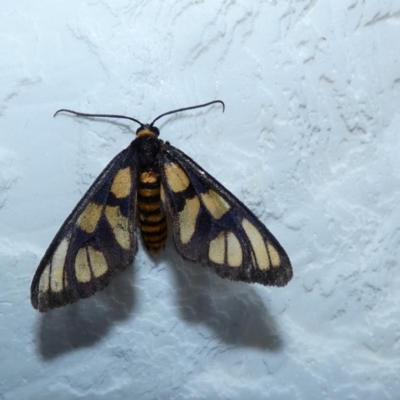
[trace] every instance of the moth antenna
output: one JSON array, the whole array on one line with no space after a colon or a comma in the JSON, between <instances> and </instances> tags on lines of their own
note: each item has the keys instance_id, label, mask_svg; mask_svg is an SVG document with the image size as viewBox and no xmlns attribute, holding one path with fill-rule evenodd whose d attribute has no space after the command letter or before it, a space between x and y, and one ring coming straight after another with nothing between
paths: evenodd
<instances>
[{"instance_id":1,"label":"moth antenna","mask_svg":"<svg viewBox=\"0 0 400 400\"><path fill-rule=\"evenodd\" d=\"M218 103L222 104L223 108L223 113L225 109L225 105L223 101L219 100L215 100L210 102L194 106L186 107L178 109L173 110L162 114L160 115L151 122L150 126L154 126L152 125L159 119L163 117L171 114L178 113L184 111L191 110L208 106L214 104Z\"/></svg>"},{"instance_id":2,"label":"moth antenna","mask_svg":"<svg viewBox=\"0 0 400 400\"><path fill-rule=\"evenodd\" d=\"M78 112L73 110L65 109L58 109L52 117L56 117L58 113L63 112L65 112L73 114L77 116L87 117L91 117L98 118L96 117L103 118L112 118L125 119L133 121L139 124L140 126L144 126L144 124L134 118L122 115L108 114L95 114Z\"/></svg>"}]
</instances>

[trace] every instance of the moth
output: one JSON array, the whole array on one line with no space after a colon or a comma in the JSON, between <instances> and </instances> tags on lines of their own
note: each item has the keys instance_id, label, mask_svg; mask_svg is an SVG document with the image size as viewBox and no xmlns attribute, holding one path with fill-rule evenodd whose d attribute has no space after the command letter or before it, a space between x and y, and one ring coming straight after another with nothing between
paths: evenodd
<instances>
[{"instance_id":1,"label":"moth","mask_svg":"<svg viewBox=\"0 0 400 400\"><path fill-rule=\"evenodd\" d=\"M133 118L121 115L83 113L65 109L58 110L54 115L64 112L83 117L122 118L139 124L135 139L109 163L76 206L59 230L38 266L31 285L31 304L42 313L88 297L107 286L114 275L132 262L137 250L137 232L140 228L143 244L156 256L165 245L169 227L177 250L184 259L209 265L219 276L236 281L253 282L264 285L285 286L292 277L291 263L284 249L259 219L239 200L188 156L170 144L159 139L159 130L154 124L157 120L168 115L220 103L225 108L223 101L217 100L205 104L173 110L160 115L149 124L144 124Z\"/></svg>"}]
</instances>

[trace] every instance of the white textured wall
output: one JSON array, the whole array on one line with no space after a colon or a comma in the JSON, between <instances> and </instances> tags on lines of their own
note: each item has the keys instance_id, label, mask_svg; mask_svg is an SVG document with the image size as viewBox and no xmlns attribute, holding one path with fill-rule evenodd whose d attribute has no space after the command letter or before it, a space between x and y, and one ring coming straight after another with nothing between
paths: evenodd
<instances>
[{"instance_id":1,"label":"white textured wall","mask_svg":"<svg viewBox=\"0 0 400 400\"><path fill-rule=\"evenodd\" d=\"M398 1L348 0L205 1L179 0L28 1L16 0L2 3L0 15L0 399L267 399L400 399L400 229L400 5ZM86 301L42 315L32 309L29 299L30 282L40 259L62 222L107 162L130 143L137 126L72 118L67 116L51 117L62 106L88 112L122 113L147 121L165 111L217 99L227 102L224 115L218 106L161 120L162 138L182 149L244 201L274 233L291 257L295 276L286 288L269 288L225 281L202 267L184 262L170 245L157 260L140 248L134 263L104 291Z\"/></svg>"}]
</instances>

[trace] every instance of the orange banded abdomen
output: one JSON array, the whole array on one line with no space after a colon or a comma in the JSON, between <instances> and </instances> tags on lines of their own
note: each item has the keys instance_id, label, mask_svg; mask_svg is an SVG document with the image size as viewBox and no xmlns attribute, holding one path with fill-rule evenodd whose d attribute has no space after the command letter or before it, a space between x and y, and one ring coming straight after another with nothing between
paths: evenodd
<instances>
[{"instance_id":1,"label":"orange banded abdomen","mask_svg":"<svg viewBox=\"0 0 400 400\"><path fill-rule=\"evenodd\" d=\"M167 224L165 214L161 207L160 186L160 176L152 171L145 171L140 174L138 184L138 197L139 223L143 240L147 248L157 254L165 245L167 234Z\"/></svg>"}]
</instances>

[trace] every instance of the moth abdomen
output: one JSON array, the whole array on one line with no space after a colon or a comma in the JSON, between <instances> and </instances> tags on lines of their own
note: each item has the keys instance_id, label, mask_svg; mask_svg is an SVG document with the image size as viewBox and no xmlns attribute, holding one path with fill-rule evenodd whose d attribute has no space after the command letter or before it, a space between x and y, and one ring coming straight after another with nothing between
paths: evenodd
<instances>
[{"instance_id":1,"label":"moth abdomen","mask_svg":"<svg viewBox=\"0 0 400 400\"><path fill-rule=\"evenodd\" d=\"M165 214L161 206L161 197L160 193L161 189L160 175L152 170L151 170L140 173L138 183L138 196L139 222L143 240L147 248L157 255L165 245L166 239L168 234Z\"/></svg>"}]
</instances>

